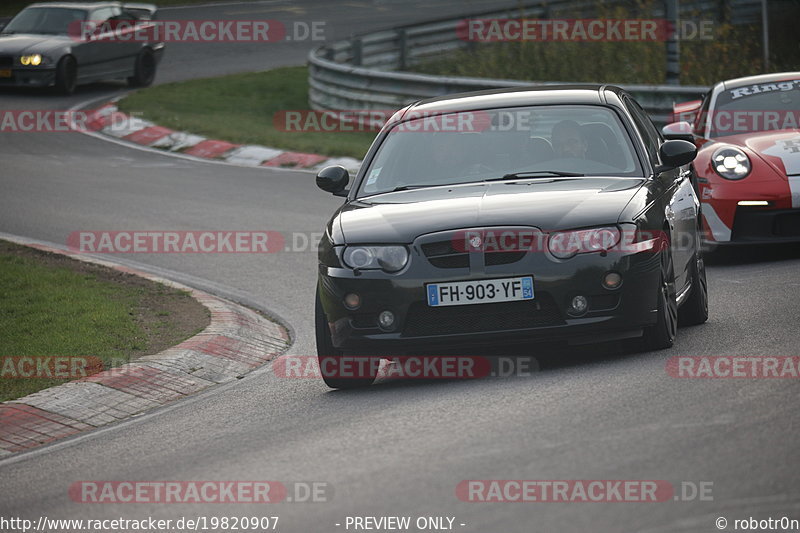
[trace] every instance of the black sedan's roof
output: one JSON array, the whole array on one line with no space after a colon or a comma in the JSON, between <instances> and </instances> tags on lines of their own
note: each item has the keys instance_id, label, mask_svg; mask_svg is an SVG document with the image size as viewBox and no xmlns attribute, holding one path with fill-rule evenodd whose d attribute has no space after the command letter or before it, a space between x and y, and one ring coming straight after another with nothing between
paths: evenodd
<instances>
[{"instance_id":1,"label":"black sedan's roof","mask_svg":"<svg viewBox=\"0 0 800 533\"><path fill-rule=\"evenodd\" d=\"M535 85L523 87L496 89L442 96L423 100L411 106L407 111L441 113L533 105L562 104L583 104L596 105L606 103L605 90L618 94L624 91L620 88L612 85L588 84L572 84L570 85Z\"/></svg>"}]
</instances>

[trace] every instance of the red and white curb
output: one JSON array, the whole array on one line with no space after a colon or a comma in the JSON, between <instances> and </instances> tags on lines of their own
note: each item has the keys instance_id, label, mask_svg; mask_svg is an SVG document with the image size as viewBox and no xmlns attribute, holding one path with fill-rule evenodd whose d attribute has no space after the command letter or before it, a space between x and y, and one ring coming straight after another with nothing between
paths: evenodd
<instances>
[{"instance_id":1,"label":"red and white curb","mask_svg":"<svg viewBox=\"0 0 800 533\"><path fill-rule=\"evenodd\" d=\"M273 167L315 171L330 165L341 165L351 172L356 173L362 162L354 158L346 157L332 158L323 155L288 151L256 145L238 145L225 141L209 139L202 136L173 130L136 117L130 116L120 111L113 101L87 112L87 130L138 145L186 155L202 159L250 167Z\"/></svg>"},{"instance_id":2,"label":"red and white curb","mask_svg":"<svg viewBox=\"0 0 800 533\"><path fill-rule=\"evenodd\" d=\"M130 363L0 404L0 457L37 447L66 437L136 415L218 384L234 380L264 364L285 351L290 343L289 333L282 326L245 307L176 282L103 260L40 244L24 239L2 234L2 238L15 243L101 265L123 272L136 275L189 293L210 311L212 321L205 330L180 344L157 354L142 357Z\"/></svg>"}]
</instances>

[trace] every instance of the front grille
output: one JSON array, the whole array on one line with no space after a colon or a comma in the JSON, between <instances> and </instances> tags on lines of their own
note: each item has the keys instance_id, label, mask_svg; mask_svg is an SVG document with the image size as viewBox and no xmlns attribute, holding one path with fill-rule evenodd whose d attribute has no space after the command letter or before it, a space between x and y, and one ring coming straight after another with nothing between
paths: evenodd
<instances>
[{"instance_id":1,"label":"front grille","mask_svg":"<svg viewBox=\"0 0 800 533\"><path fill-rule=\"evenodd\" d=\"M462 250L456 250L451 240L421 244L422 251L432 265L438 268L464 268L469 267L469 254Z\"/></svg>"},{"instance_id":2,"label":"front grille","mask_svg":"<svg viewBox=\"0 0 800 533\"><path fill-rule=\"evenodd\" d=\"M0 56L0 68L11 68L13 65L13 56Z\"/></svg>"},{"instance_id":3,"label":"front grille","mask_svg":"<svg viewBox=\"0 0 800 533\"><path fill-rule=\"evenodd\" d=\"M512 330L561 325L565 323L550 295L545 293L536 293L536 300L444 307L431 307L422 302L413 303L409 308L403 333L406 336L426 336Z\"/></svg>"},{"instance_id":4,"label":"front grille","mask_svg":"<svg viewBox=\"0 0 800 533\"><path fill-rule=\"evenodd\" d=\"M432 265L438 268L465 268L469 267L469 253L463 250L457 250L451 240L422 244L421 247L424 254ZM512 264L523 259L527 252L524 250L521 251L515 250L513 251L490 251L484 254L484 261L486 266L492 266Z\"/></svg>"}]
</instances>

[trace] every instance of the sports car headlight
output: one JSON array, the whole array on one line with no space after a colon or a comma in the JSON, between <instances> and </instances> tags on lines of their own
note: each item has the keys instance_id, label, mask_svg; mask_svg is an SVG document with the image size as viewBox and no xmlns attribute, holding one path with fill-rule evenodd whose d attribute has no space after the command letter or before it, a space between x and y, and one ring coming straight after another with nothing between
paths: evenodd
<instances>
[{"instance_id":1,"label":"sports car headlight","mask_svg":"<svg viewBox=\"0 0 800 533\"><path fill-rule=\"evenodd\" d=\"M37 66L41 65L44 61L43 55L38 54L31 55L24 55L20 57L20 63L25 66Z\"/></svg>"},{"instance_id":2,"label":"sports car headlight","mask_svg":"<svg viewBox=\"0 0 800 533\"><path fill-rule=\"evenodd\" d=\"M601 227L595 228L554 233L549 236L548 247L551 254L559 259L568 259L580 253L587 253L608 251L620 242L620 230L616 227Z\"/></svg>"},{"instance_id":3,"label":"sports car headlight","mask_svg":"<svg viewBox=\"0 0 800 533\"><path fill-rule=\"evenodd\" d=\"M408 261L409 255L407 249L403 246L347 246L343 253L343 259L346 265L352 268L362 270L377 269L381 269L387 272L395 272L404 268Z\"/></svg>"},{"instance_id":4,"label":"sports car headlight","mask_svg":"<svg viewBox=\"0 0 800 533\"><path fill-rule=\"evenodd\" d=\"M729 180L739 180L745 178L751 172L751 163L747 155L740 149L733 147L722 147L715 151L712 158L712 164L716 172L722 177Z\"/></svg>"}]
</instances>

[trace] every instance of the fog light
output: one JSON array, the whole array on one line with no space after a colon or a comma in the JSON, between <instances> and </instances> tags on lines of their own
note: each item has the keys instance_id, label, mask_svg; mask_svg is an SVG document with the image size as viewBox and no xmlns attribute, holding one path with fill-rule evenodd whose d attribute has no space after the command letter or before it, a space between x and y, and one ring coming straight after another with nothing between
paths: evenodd
<instances>
[{"instance_id":1,"label":"fog light","mask_svg":"<svg viewBox=\"0 0 800 533\"><path fill-rule=\"evenodd\" d=\"M588 301L586 297L581 295L578 295L573 298L571 302L569 310L571 314L579 315L585 313L588 307Z\"/></svg>"},{"instance_id":2,"label":"fog light","mask_svg":"<svg viewBox=\"0 0 800 533\"><path fill-rule=\"evenodd\" d=\"M350 293L345 296L344 300L344 304L347 308L352 310L356 309L360 307L360 296L354 293Z\"/></svg>"},{"instance_id":3,"label":"fog light","mask_svg":"<svg viewBox=\"0 0 800 533\"><path fill-rule=\"evenodd\" d=\"M388 330L392 329L395 321L395 317L393 313L387 310L380 313L378 317L378 321L379 325L382 329Z\"/></svg>"},{"instance_id":4,"label":"fog light","mask_svg":"<svg viewBox=\"0 0 800 533\"><path fill-rule=\"evenodd\" d=\"M603 282L603 286L609 289L615 289L619 287L622 282L622 278L620 274L616 272L608 272L604 277Z\"/></svg>"}]
</instances>

